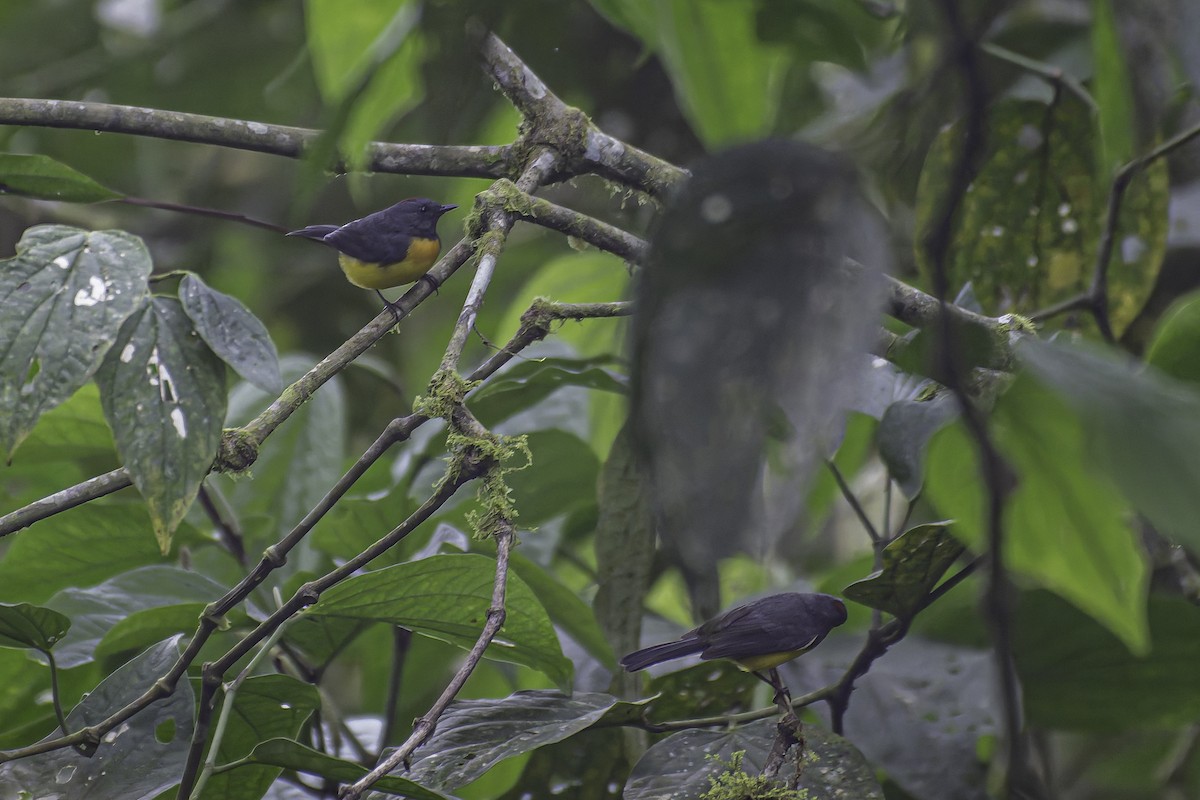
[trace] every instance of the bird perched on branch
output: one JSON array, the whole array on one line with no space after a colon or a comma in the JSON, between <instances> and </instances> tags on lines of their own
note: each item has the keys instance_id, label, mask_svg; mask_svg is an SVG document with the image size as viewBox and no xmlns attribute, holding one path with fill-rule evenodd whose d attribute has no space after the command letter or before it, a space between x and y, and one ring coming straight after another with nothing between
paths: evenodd
<instances>
[{"instance_id":1,"label":"bird perched on branch","mask_svg":"<svg viewBox=\"0 0 1200 800\"><path fill-rule=\"evenodd\" d=\"M777 701L788 694L777 673L778 666L814 648L834 629L847 621L847 612L843 601L831 595L819 593L782 593L768 596L734 608L707 621L676 640L655 645L629 653L620 659L621 666L629 672L637 671L658 663L694 654L706 660L723 658L731 660L775 688Z\"/></svg>"},{"instance_id":2,"label":"bird perched on branch","mask_svg":"<svg viewBox=\"0 0 1200 800\"><path fill-rule=\"evenodd\" d=\"M425 275L439 255L441 243L437 231L437 224L441 216L458 206L440 204L427 198L408 198L387 208L343 225L313 225L285 234L312 239L338 250L340 265L348 281L358 287L375 290L389 308L395 308L378 290L403 285L425 278L435 290L438 285Z\"/></svg>"}]
</instances>

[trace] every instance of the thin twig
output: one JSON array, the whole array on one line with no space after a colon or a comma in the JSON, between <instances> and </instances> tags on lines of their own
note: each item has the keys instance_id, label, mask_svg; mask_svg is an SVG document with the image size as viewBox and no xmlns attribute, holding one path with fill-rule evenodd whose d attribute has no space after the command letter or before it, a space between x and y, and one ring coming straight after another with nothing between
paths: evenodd
<instances>
[{"instance_id":1,"label":"thin twig","mask_svg":"<svg viewBox=\"0 0 1200 800\"><path fill-rule=\"evenodd\" d=\"M1025 56L990 42L980 44L981 51L998 59L1009 63L1048 81L1057 87L1061 87L1074 95L1085 104L1091 113L1098 113L1099 108L1095 100L1079 80L1059 67Z\"/></svg>"},{"instance_id":2,"label":"thin twig","mask_svg":"<svg viewBox=\"0 0 1200 800\"><path fill-rule=\"evenodd\" d=\"M833 476L843 496L851 507L870 538L875 545L879 545L884 539L871 521L849 485L832 459L826 459L826 465Z\"/></svg>"},{"instance_id":3,"label":"thin twig","mask_svg":"<svg viewBox=\"0 0 1200 800\"><path fill-rule=\"evenodd\" d=\"M125 468L121 467L77 484L0 517L0 537L19 531L43 519L128 487L132 485L131 477Z\"/></svg>"}]
</instances>

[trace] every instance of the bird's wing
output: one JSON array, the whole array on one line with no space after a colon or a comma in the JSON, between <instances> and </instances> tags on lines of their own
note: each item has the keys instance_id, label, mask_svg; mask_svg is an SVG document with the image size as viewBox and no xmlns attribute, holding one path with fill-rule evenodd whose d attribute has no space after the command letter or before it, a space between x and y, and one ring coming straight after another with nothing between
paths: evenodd
<instances>
[{"instance_id":1,"label":"bird's wing","mask_svg":"<svg viewBox=\"0 0 1200 800\"><path fill-rule=\"evenodd\" d=\"M406 257L412 237L381 224L380 220L373 220L374 214L361 219L350 222L325 237L324 241L343 253L364 262L389 264L401 261Z\"/></svg>"}]
</instances>

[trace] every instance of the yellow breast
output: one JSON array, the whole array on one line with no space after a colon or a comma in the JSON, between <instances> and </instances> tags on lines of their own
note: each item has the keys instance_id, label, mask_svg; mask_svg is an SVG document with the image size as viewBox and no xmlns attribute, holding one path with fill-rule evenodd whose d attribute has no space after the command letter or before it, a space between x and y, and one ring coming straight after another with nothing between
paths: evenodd
<instances>
[{"instance_id":1,"label":"yellow breast","mask_svg":"<svg viewBox=\"0 0 1200 800\"><path fill-rule=\"evenodd\" d=\"M806 652L810 648L803 648L796 650L737 659L737 665L749 671L760 671L773 668L793 659Z\"/></svg>"},{"instance_id":2,"label":"yellow breast","mask_svg":"<svg viewBox=\"0 0 1200 800\"><path fill-rule=\"evenodd\" d=\"M343 253L339 253L339 263L346 277L350 283L365 289L385 289L414 282L427 272L436 260L440 250L440 242L435 239L415 239L410 245L407 256L403 261L390 264L374 264L361 261Z\"/></svg>"}]
</instances>

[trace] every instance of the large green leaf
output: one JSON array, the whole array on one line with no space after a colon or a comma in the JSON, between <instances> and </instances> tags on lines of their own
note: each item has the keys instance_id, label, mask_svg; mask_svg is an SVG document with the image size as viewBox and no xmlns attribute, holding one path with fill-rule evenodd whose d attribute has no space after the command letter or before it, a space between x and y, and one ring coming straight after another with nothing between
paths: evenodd
<instances>
[{"instance_id":1,"label":"large green leaf","mask_svg":"<svg viewBox=\"0 0 1200 800\"><path fill-rule=\"evenodd\" d=\"M190 682L185 679L178 681L173 692L130 718L104 738L93 754L85 755L69 747L0 765L0 787L45 790L56 786L61 797L153 798L179 781L192 733L194 698ZM151 647L107 677L67 715L67 725L72 732L97 723L138 697L168 670L179 654L178 636ZM56 730L46 738L56 738L62 734Z\"/></svg>"},{"instance_id":2,"label":"large green leaf","mask_svg":"<svg viewBox=\"0 0 1200 800\"><path fill-rule=\"evenodd\" d=\"M1146 353L1146 362L1168 376L1200 386L1200 292L1192 292L1178 299L1160 318Z\"/></svg>"},{"instance_id":3,"label":"large green leaf","mask_svg":"<svg viewBox=\"0 0 1200 800\"><path fill-rule=\"evenodd\" d=\"M579 438L563 431L552 429L537 431L527 435L533 462L527 468L509 473L506 477L518 509L521 526L536 526L554 517L594 502L599 463L593 450Z\"/></svg>"},{"instance_id":4,"label":"large green leaf","mask_svg":"<svg viewBox=\"0 0 1200 800\"><path fill-rule=\"evenodd\" d=\"M165 565L148 565L123 572L97 585L84 584L63 589L46 601L46 606L69 617L73 622L72 628L60 644L57 653L60 665L67 669L96 659L98 645L117 629L123 629L122 637L109 643L108 652L144 647L147 643L164 639L166 635L153 639L151 630L169 634L193 631L203 606L221 596L225 590L221 585L199 573ZM154 624L156 616L162 623L164 615L169 616L172 625ZM172 614L180 609L186 612L182 617Z\"/></svg>"},{"instance_id":5,"label":"large green leaf","mask_svg":"<svg viewBox=\"0 0 1200 800\"><path fill-rule=\"evenodd\" d=\"M171 536L191 504L216 455L225 413L224 366L195 331L178 301L157 296L126 321L96 377L105 414L114 433L119 454L150 511L156 537L164 553L170 549Z\"/></svg>"},{"instance_id":6,"label":"large green leaf","mask_svg":"<svg viewBox=\"0 0 1200 800\"><path fill-rule=\"evenodd\" d=\"M8 458L34 426L39 416L69 398L95 373L125 320L137 309L145 306L151 260L141 240L122 231L91 232L67 226L45 225L28 229L17 244L17 255L0 263L0 342L5 343L0 355L0 451Z\"/></svg>"},{"instance_id":7,"label":"large green leaf","mask_svg":"<svg viewBox=\"0 0 1200 800\"><path fill-rule=\"evenodd\" d=\"M196 274L188 273L180 282L179 295L184 311L192 321L198 334L220 358L230 365L241 377L267 392L277 393L283 390L276 349L265 326L238 299L209 288Z\"/></svg>"},{"instance_id":8,"label":"large green leaf","mask_svg":"<svg viewBox=\"0 0 1200 800\"><path fill-rule=\"evenodd\" d=\"M1092 55L1095 70L1093 82L1093 91L1098 107L1099 138L1096 158L1100 177L1108 177L1117 167L1133 158L1135 111L1129 74L1111 0L1093 0L1091 33Z\"/></svg>"},{"instance_id":9,"label":"large green leaf","mask_svg":"<svg viewBox=\"0 0 1200 800\"><path fill-rule=\"evenodd\" d=\"M989 429L997 447L1016 472L1017 482L1003 511L1005 567L1050 589L1102 622L1135 653L1145 653L1149 647L1145 610L1148 568L1131 523L1131 511L1111 481L1088 466L1094 462L1087 429L1063 402L1028 375L1022 375L998 401ZM959 422L935 436L929 454L926 490L939 512L957 521L951 530L977 553L983 550L987 534L986 508L988 500L973 442Z\"/></svg>"},{"instance_id":10,"label":"large green leaf","mask_svg":"<svg viewBox=\"0 0 1200 800\"><path fill-rule=\"evenodd\" d=\"M1162 532L1195 552L1200 552L1200 495L1195 488L1200 485L1200 394L1185 385L1164 379L1153 371L1140 371L1128 360L1092 347L1070 347L1028 340L1019 345L1018 357L1039 380L1059 394L1078 415L1088 443L1078 462L1108 476L1121 489L1132 504Z\"/></svg>"},{"instance_id":11,"label":"large green leaf","mask_svg":"<svg viewBox=\"0 0 1200 800\"><path fill-rule=\"evenodd\" d=\"M10 538L11 543L0 563L0 600L42 602L61 589L73 586L91 586L142 565L168 562L155 543L150 522L143 505L130 503L117 505L92 503L87 506L55 515ZM199 542L201 537L186 523L178 532L182 542Z\"/></svg>"},{"instance_id":12,"label":"large green leaf","mask_svg":"<svg viewBox=\"0 0 1200 800\"><path fill-rule=\"evenodd\" d=\"M1032 724L1053 728L1083 729L1110 732L1135 728L1191 725L1200 715L1200 681L1196 681L1196 665L1200 660L1200 609L1181 598L1151 596L1148 611L1153 647L1144 655L1134 655L1106 629L1068 605L1042 592L1023 597L1016 615L1014 646L1025 707Z\"/></svg>"},{"instance_id":13,"label":"large green leaf","mask_svg":"<svg viewBox=\"0 0 1200 800\"><path fill-rule=\"evenodd\" d=\"M1109 189L1109 178L1096 176L1093 142L1097 136L1089 109L1070 97L1061 97L1052 107L1033 101L1006 100L989 113L989 146L978 175L963 199L956 222L947 265L953 290L970 281L986 313L1013 311L1028 313L1081 293L1090 287ZM1109 268L1110 321L1118 333L1135 317L1150 292L1164 251L1167 228L1168 175L1165 162L1160 158L1134 179L1125 195L1115 236L1116 247ZM921 177L917 199L917 242L922 242L935 222L950 183L962 133L960 124L943 131L929 151ZM917 261L928 275L930 267L924 247L917 247Z\"/></svg>"},{"instance_id":14,"label":"large green leaf","mask_svg":"<svg viewBox=\"0 0 1200 800\"><path fill-rule=\"evenodd\" d=\"M553 358L514 362L513 366L489 381L470 395L469 406L483 424L490 426L536 404L560 388L574 386L624 395L627 387L624 379L607 368L615 359L606 355L589 359Z\"/></svg>"},{"instance_id":15,"label":"large green leaf","mask_svg":"<svg viewBox=\"0 0 1200 800\"><path fill-rule=\"evenodd\" d=\"M447 554L432 557L355 576L326 591L308 614L389 622L470 650L484 626L492 592L496 565L494 560L476 554ZM562 688L570 684L571 664L562 654L550 620L534 593L518 576L510 573L507 583L506 622L485 654L490 658L525 665L544 673Z\"/></svg>"},{"instance_id":16,"label":"large green leaf","mask_svg":"<svg viewBox=\"0 0 1200 800\"><path fill-rule=\"evenodd\" d=\"M43 414L12 461L21 468L34 464L68 462L100 456L115 461L116 454L111 430L105 421L97 387L94 383L87 383L60 405Z\"/></svg>"},{"instance_id":17,"label":"large green leaf","mask_svg":"<svg viewBox=\"0 0 1200 800\"><path fill-rule=\"evenodd\" d=\"M280 737L292 738L298 735L303 724L320 705L320 697L316 687L286 675L270 674L248 678L238 689L218 751L217 765L226 764L245 757L260 743ZM233 770L214 774L205 785L200 800L259 800L279 774L282 768L270 765L252 764Z\"/></svg>"},{"instance_id":18,"label":"large green leaf","mask_svg":"<svg viewBox=\"0 0 1200 800\"><path fill-rule=\"evenodd\" d=\"M593 607L580 598L549 571L534 561L518 553L514 553L509 561L513 570L532 590L541 602L553 622L558 626L594 658L609 669L615 668L616 662L612 650L597 622Z\"/></svg>"},{"instance_id":19,"label":"large green leaf","mask_svg":"<svg viewBox=\"0 0 1200 800\"><path fill-rule=\"evenodd\" d=\"M81 203L91 203L120 198L121 194L98 183L86 175L45 155L31 154L0 153L0 194L15 194L45 200Z\"/></svg>"},{"instance_id":20,"label":"large green leaf","mask_svg":"<svg viewBox=\"0 0 1200 800\"><path fill-rule=\"evenodd\" d=\"M346 13L346 5L336 0L307 0L305 5L308 46L318 87L327 105L338 110L326 132L335 136L340 149L355 163L360 163L364 155L363 146L378 135L386 124L421 101L424 91L421 68L425 53L425 42L415 26L420 14L420 4L412 0L368 0L354 4L354 13Z\"/></svg>"}]
</instances>

